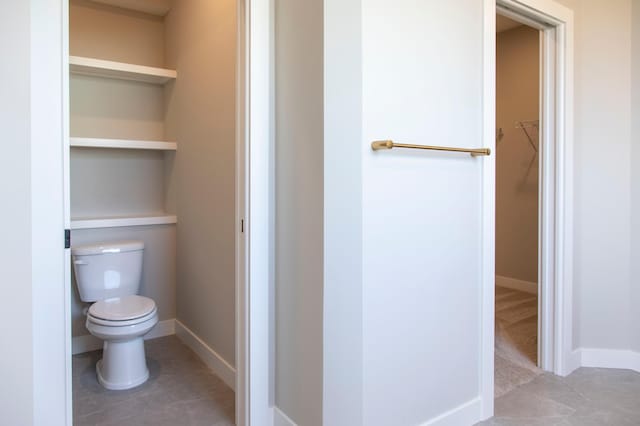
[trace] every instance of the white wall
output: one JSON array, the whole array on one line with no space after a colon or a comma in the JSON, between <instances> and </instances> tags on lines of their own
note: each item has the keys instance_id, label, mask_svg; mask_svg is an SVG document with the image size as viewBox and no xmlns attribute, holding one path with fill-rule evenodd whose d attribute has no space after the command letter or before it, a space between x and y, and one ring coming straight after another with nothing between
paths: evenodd
<instances>
[{"instance_id":1,"label":"white wall","mask_svg":"<svg viewBox=\"0 0 640 426\"><path fill-rule=\"evenodd\" d=\"M0 43L0 50L2 58L12 58L10 66L0 66L0 90L3 100L0 104L0 120L3 131L3 153L8 160L0 169L0 192L3 198L2 221L5 225L0 255L5 276L0 282L3 294L11 296L11 303L6 303L1 312L3 335L12 344L4 346L1 365L0 404L3 420L6 424L29 425L33 419L33 350L31 256L31 205L30 188L31 184L30 99L30 2L4 2L1 8L2 24L0 28L0 36L11 43Z\"/></svg>"},{"instance_id":2,"label":"white wall","mask_svg":"<svg viewBox=\"0 0 640 426\"><path fill-rule=\"evenodd\" d=\"M414 425L426 422L481 397L481 331L478 323L481 318L481 254L482 168L492 159L410 150L372 152L371 141L388 138L407 143L480 147L483 124L482 94L483 2L472 0L450 2L362 0L362 138L360 142L362 160L363 310L363 397L365 425Z\"/></svg>"},{"instance_id":3,"label":"white wall","mask_svg":"<svg viewBox=\"0 0 640 426\"><path fill-rule=\"evenodd\" d=\"M323 184L323 2L319 0L277 0L275 4L276 116L276 367L275 404L298 425L315 426L323 424L322 414L323 342Z\"/></svg>"},{"instance_id":4,"label":"white wall","mask_svg":"<svg viewBox=\"0 0 640 426\"><path fill-rule=\"evenodd\" d=\"M362 224L362 157L360 145L362 138L362 68L361 1L325 0L324 21L324 229L323 389L323 419L325 425L350 426L363 424L363 337Z\"/></svg>"},{"instance_id":5,"label":"white wall","mask_svg":"<svg viewBox=\"0 0 640 426\"><path fill-rule=\"evenodd\" d=\"M22 425L39 424L62 425L67 407L64 399L65 375L69 363L65 356L68 342L63 338L66 325L63 308L65 300L63 233L62 172L62 64L62 1L36 2L2 2L0 36L10 43L2 43L0 50L3 58L12 58L0 69L0 91L3 101L0 106L0 126L4 133L2 145L6 162L0 170L0 192L3 201L2 218L5 228L2 234L4 242L0 255L4 277L0 286L7 302L2 310L3 336L11 343L3 346L1 358L0 409L3 424Z\"/></svg>"},{"instance_id":6,"label":"white wall","mask_svg":"<svg viewBox=\"0 0 640 426\"><path fill-rule=\"evenodd\" d=\"M630 349L630 273L631 217L630 213L631 177L630 97L631 93L631 35L631 0L614 0L605 2L572 0L559 1L575 11L575 211L574 316L574 347L590 348Z\"/></svg>"}]
</instances>

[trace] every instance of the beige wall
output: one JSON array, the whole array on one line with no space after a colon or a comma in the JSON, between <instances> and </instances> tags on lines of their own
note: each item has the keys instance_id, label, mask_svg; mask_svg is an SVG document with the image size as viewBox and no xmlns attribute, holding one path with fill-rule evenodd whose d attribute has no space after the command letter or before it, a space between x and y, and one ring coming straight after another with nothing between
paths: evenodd
<instances>
[{"instance_id":1,"label":"beige wall","mask_svg":"<svg viewBox=\"0 0 640 426\"><path fill-rule=\"evenodd\" d=\"M158 151L72 148L70 158L71 218L161 214L166 210L166 175L171 173L174 154L164 154ZM164 88L156 85L76 75L70 75L70 135L80 137L123 138L150 140L165 140ZM101 5L83 0L71 0L70 5L70 54L164 67L164 25L162 19L149 15ZM160 321L176 317L176 227L170 225L152 226L78 230L72 231L72 245L80 245L98 242L137 239L146 243L140 294L152 298L157 303ZM80 300L74 278L72 282L72 336L87 335L83 308L88 305Z\"/></svg>"},{"instance_id":2,"label":"beige wall","mask_svg":"<svg viewBox=\"0 0 640 426\"><path fill-rule=\"evenodd\" d=\"M538 178L539 156L532 148L523 130L516 128L516 121L539 120L539 31L526 26L521 26L497 34L496 59L496 129L502 129L504 136L497 142L496 165L496 275L537 283L538 261ZM538 129L527 129L536 145L538 145Z\"/></svg>"},{"instance_id":3,"label":"beige wall","mask_svg":"<svg viewBox=\"0 0 640 426\"><path fill-rule=\"evenodd\" d=\"M324 149L323 124L323 2L315 0L277 0L275 4L276 33L275 37L276 85L276 365L275 404L299 425L312 426L322 425L323 327L323 155Z\"/></svg>"},{"instance_id":4,"label":"beige wall","mask_svg":"<svg viewBox=\"0 0 640 426\"><path fill-rule=\"evenodd\" d=\"M177 318L195 333L230 364L235 365L235 98L236 26L236 0L186 0L175 2L173 8L165 18L166 66L178 70L178 79L165 88L166 137L179 143L170 185L172 210L177 211Z\"/></svg>"},{"instance_id":5,"label":"beige wall","mask_svg":"<svg viewBox=\"0 0 640 426\"><path fill-rule=\"evenodd\" d=\"M150 66L164 67L164 25L161 17L103 5L87 0L70 0L70 19L72 28L69 41L69 46L71 55L83 56Z\"/></svg>"},{"instance_id":6,"label":"beige wall","mask_svg":"<svg viewBox=\"0 0 640 426\"><path fill-rule=\"evenodd\" d=\"M640 47L640 0L632 0L632 7L632 108L631 112L632 122L632 136L631 157L632 171L631 180L632 184L631 227L631 259L630 284L632 292L631 301L632 305L630 323L632 334L632 349L640 353L640 312L637 308L640 304L640 166Z\"/></svg>"}]
</instances>

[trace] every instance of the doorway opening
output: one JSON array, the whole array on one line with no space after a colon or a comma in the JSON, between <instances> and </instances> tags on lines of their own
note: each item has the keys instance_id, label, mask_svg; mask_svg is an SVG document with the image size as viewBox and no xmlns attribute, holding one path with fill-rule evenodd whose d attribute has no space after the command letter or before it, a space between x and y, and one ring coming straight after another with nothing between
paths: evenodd
<instances>
[{"instance_id":1,"label":"doorway opening","mask_svg":"<svg viewBox=\"0 0 640 426\"><path fill-rule=\"evenodd\" d=\"M532 0L525 4L516 0L498 0L485 2L486 21L485 44L485 112L484 132L485 144L494 147L499 136L496 126L496 13L539 31L539 81L538 164L538 268L537 272L538 294L537 366L542 370L564 376L570 374L580 363L573 349L573 148L573 46L574 22L573 11L554 1ZM482 377L483 413L488 417L493 414L495 391L495 348L496 239L495 164L485 170L485 190L490 194L485 205L484 226L488 236L485 247L488 254L485 260L485 273L483 329L486 337L483 341L484 368ZM501 145L497 150L500 156Z\"/></svg>"},{"instance_id":2,"label":"doorway opening","mask_svg":"<svg viewBox=\"0 0 640 426\"><path fill-rule=\"evenodd\" d=\"M244 424L244 385L237 386L237 372L245 349L237 310L245 314L235 292L244 285L244 162L240 131L245 113L236 113L243 70L236 67L241 49L237 43L240 9L236 0L213 2L200 1L68 0L66 21L69 73L66 83L68 150L66 195L69 199L71 262L67 283L70 295L66 312L73 352L69 359L74 424L182 424Z\"/></svg>"},{"instance_id":3,"label":"doorway opening","mask_svg":"<svg viewBox=\"0 0 640 426\"><path fill-rule=\"evenodd\" d=\"M539 248L540 176L540 57L540 30L497 13L496 18L496 223L495 250L495 398L499 397L543 373L538 361L538 311L539 301L538 294Z\"/></svg>"}]
</instances>

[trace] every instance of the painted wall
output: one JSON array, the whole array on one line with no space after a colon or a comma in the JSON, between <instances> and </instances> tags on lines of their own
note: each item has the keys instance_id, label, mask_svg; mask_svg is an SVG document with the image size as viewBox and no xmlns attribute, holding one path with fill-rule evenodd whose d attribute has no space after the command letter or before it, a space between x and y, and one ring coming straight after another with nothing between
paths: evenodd
<instances>
[{"instance_id":1,"label":"painted wall","mask_svg":"<svg viewBox=\"0 0 640 426\"><path fill-rule=\"evenodd\" d=\"M211 1L207 0L175 1L174 6L165 18L166 66L178 70L178 80L165 87L166 137L179 143L173 170L168 177L169 209L177 212L177 319L195 333L231 365L235 365L235 118L236 0Z\"/></svg>"},{"instance_id":2,"label":"painted wall","mask_svg":"<svg viewBox=\"0 0 640 426\"><path fill-rule=\"evenodd\" d=\"M631 0L617 0L602 2L570 0L559 1L575 11L575 133L574 164L575 194L574 249L574 347L621 349L630 349L631 307L630 303L631 191L631 35Z\"/></svg>"},{"instance_id":3,"label":"painted wall","mask_svg":"<svg viewBox=\"0 0 640 426\"><path fill-rule=\"evenodd\" d=\"M162 214L169 209L166 201L174 154L155 151L127 150L81 149L73 148L70 157L71 218ZM162 86L118 80L76 75L70 75L70 135L80 137L123 138L150 140L165 140L165 94ZM70 54L161 67L165 66L165 44L164 23L162 18L82 0L71 0L70 5L70 24L69 44ZM107 241L138 239L145 243L142 280L140 294L151 298L157 303L160 321L176 317L176 226L155 226L76 230L72 231L72 245L79 245ZM83 310L88 304L80 301L74 277L72 281L72 336L87 335Z\"/></svg>"},{"instance_id":4,"label":"painted wall","mask_svg":"<svg viewBox=\"0 0 640 426\"><path fill-rule=\"evenodd\" d=\"M54 0L46 2L4 2L1 7L2 15L1 37L12 42L1 44L0 51L4 58L11 58L11 66L4 66L0 71L0 89L3 101L0 107L0 125L4 134L2 145L7 160L0 171L0 192L5 207L0 214L6 226L2 234L4 242L0 257L4 276L0 287L9 302L2 308L3 335L12 342L3 349L0 390L2 423L20 425L41 424L64 425L66 406L64 395L66 383L65 372L71 361L66 357L67 343L63 337L67 326L63 309L67 286L64 280L64 256L62 231L64 227L62 189L62 57L62 1Z\"/></svg>"},{"instance_id":5,"label":"painted wall","mask_svg":"<svg viewBox=\"0 0 640 426\"><path fill-rule=\"evenodd\" d=\"M70 0L70 20L72 27L69 42L69 47L72 55L83 56L150 66L164 67L164 26L162 17L104 5L88 0Z\"/></svg>"},{"instance_id":6,"label":"painted wall","mask_svg":"<svg viewBox=\"0 0 640 426\"><path fill-rule=\"evenodd\" d=\"M632 199L631 212L631 262L630 284L632 293L631 302L631 312L630 325L632 333L632 349L640 353L640 311L636 307L640 306L640 118L640 0L632 0L632 7L632 85L631 136L632 145L631 160L632 169L631 182Z\"/></svg>"},{"instance_id":7,"label":"painted wall","mask_svg":"<svg viewBox=\"0 0 640 426\"><path fill-rule=\"evenodd\" d=\"M11 40L11 43L0 43L0 51L3 58L12 58L12 66L0 67L0 89L3 99L0 105L0 120L4 135L2 144L4 155L11 159L0 170L0 192L3 198L3 205L12 207L2 209L2 223L9 224L3 232L4 243L0 249L0 258L7 275L0 283L4 295L11 295L12 303L6 303L0 314L3 323L11 326L3 328L3 335L13 343L4 346L1 371L3 380L0 386L0 408L4 422L11 424L30 425L33 420L34 397L33 378L34 340L32 295L31 254L32 247L31 236L31 183L30 74L31 10L29 2L12 2L3 4L2 9L3 23L0 27L0 34L4 40Z\"/></svg>"},{"instance_id":8,"label":"painted wall","mask_svg":"<svg viewBox=\"0 0 640 426\"><path fill-rule=\"evenodd\" d=\"M492 158L475 160L469 156L408 150L372 152L371 141L387 138L410 143L451 144L455 146L480 145L483 126L482 93L483 3L475 0L461 0L450 2L362 0L362 138L359 142L362 156L363 314L363 425L423 424L480 396L480 356L481 278L481 192L482 168ZM446 342L447 356L433 349L437 342ZM448 321L445 327L439 322L444 318ZM428 394L428 405L421 397Z\"/></svg>"},{"instance_id":9,"label":"painted wall","mask_svg":"<svg viewBox=\"0 0 640 426\"><path fill-rule=\"evenodd\" d=\"M497 33L496 51L496 129L502 129L504 136L497 142L496 163L496 275L536 283L538 272L538 179L539 155L530 144L524 131L516 127L516 122L539 120L539 31L526 26ZM527 129L537 149L539 132L536 128Z\"/></svg>"},{"instance_id":10,"label":"painted wall","mask_svg":"<svg viewBox=\"0 0 640 426\"><path fill-rule=\"evenodd\" d=\"M275 5L275 32L276 172L276 366L275 404L297 424L315 426L322 424L323 360L323 151L323 2L316 0L276 0Z\"/></svg>"},{"instance_id":11,"label":"painted wall","mask_svg":"<svg viewBox=\"0 0 640 426\"><path fill-rule=\"evenodd\" d=\"M362 215L362 154L359 142L362 138L362 42L361 1L324 0L325 22L324 41L324 258L323 337L323 420L325 425L350 426L363 424L363 316Z\"/></svg>"}]
</instances>

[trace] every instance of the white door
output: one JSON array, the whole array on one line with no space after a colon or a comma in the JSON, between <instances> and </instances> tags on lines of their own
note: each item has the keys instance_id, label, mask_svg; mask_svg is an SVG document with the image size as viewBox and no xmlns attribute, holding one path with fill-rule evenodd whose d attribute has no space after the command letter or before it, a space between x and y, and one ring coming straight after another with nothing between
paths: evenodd
<instances>
[{"instance_id":1,"label":"white door","mask_svg":"<svg viewBox=\"0 0 640 426\"><path fill-rule=\"evenodd\" d=\"M483 218L483 168L492 166L493 157L412 149L370 150L372 140L388 139L402 143L477 148L483 145L483 2L476 0L437 1L433 0L362 0L363 69L363 247L364 425L470 424L481 418L482 370L492 360L482 358Z\"/></svg>"}]
</instances>

